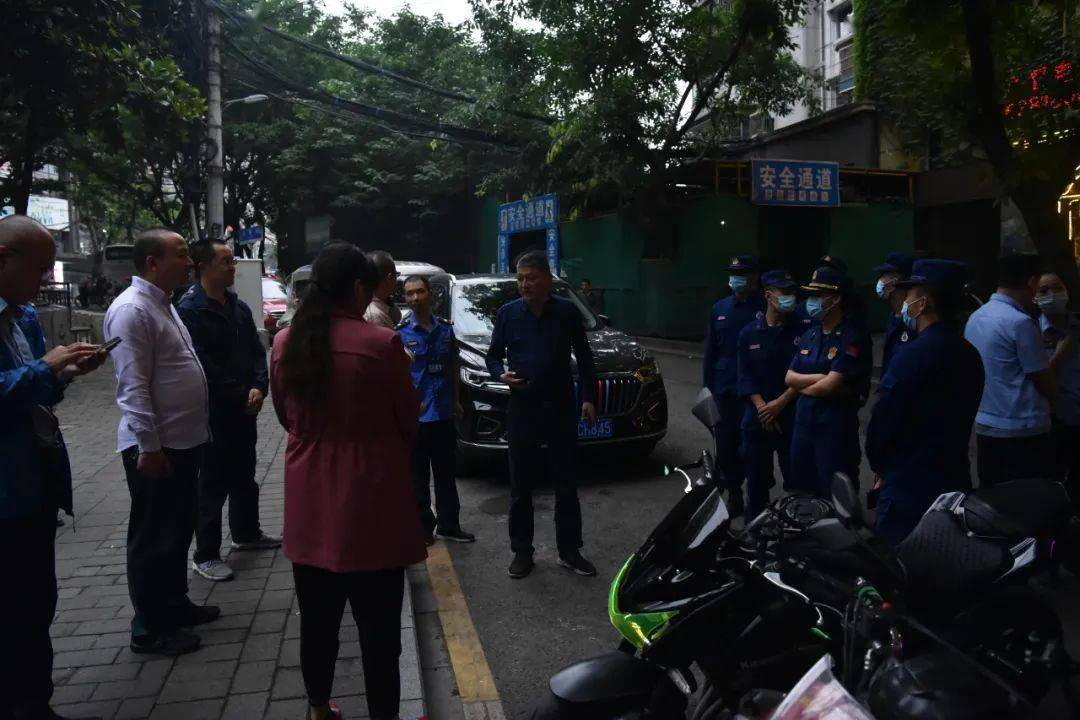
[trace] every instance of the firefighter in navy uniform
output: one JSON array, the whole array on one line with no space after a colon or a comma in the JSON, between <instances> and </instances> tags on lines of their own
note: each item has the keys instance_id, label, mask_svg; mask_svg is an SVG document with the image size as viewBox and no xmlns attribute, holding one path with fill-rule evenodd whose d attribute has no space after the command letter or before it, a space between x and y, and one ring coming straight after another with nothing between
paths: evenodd
<instances>
[{"instance_id":1,"label":"firefighter in navy uniform","mask_svg":"<svg viewBox=\"0 0 1080 720\"><path fill-rule=\"evenodd\" d=\"M396 329L406 350L412 358L412 379L420 397L419 426L412 453L412 471L421 521L429 546L435 538L458 542L473 542L475 537L461 529L459 522L460 505L456 485L456 442L455 416L461 415L458 399L457 349L452 325L432 315L433 298L428 278L421 276L410 276L404 283L405 298L412 312L411 316ZM434 478L436 512L432 514L430 485Z\"/></svg>"},{"instance_id":2,"label":"firefighter in navy uniform","mask_svg":"<svg viewBox=\"0 0 1080 720\"><path fill-rule=\"evenodd\" d=\"M721 413L720 425L714 430L718 455L716 463L728 486L730 508L733 515L743 514L742 484L744 473L740 450L741 441L740 430L744 406L737 393L737 342L740 332L764 310L764 303L760 294L758 264L754 256L740 255L732 258L728 268L731 294L717 302L712 308L709 319L703 366L703 384L714 395Z\"/></svg>"},{"instance_id":3,"label":"firefighter in navy uniform","mask_svg":"<svg viewBox=\"0 0 1080 720\"><path fill-rule=\"evenodd\" d=\"M900 313L908 330L917 330L917 337L894 359L882 379L867 431L866 451L872 470L883 477L876 506L876 532L894 546L906 538L935 499L943 492L969 490L971 486L968 450L972 428L981 400L984 381L984 368L978 351L964 339L958 319L967 269L964 263L947 260L919 260L914 263L911 278L897 283L907 294Z\"/></svg>"},{"instance_id":4,"label":"firefighter in navy uniform","mask_svg":"<svg viewBox=\"0 0 1080 720\"><path fill-rule=\"evenodd\" d=\"M896 283L907 279L911 274L913 261L913 257L900 253L889 253L883 264L876 267L875 271L879 276L875 290L878 297L890 305L890 313L886 323L880 376L884 377L893 358L915 338L915 331L906 327L899 316L907 291Z\"/></svg>"},{"instance_id":5,"label":"firefighter in navy uniform","mask_svg":"<svg viewBox=\"0 0 1080 720\"><path fill-rule=\"evenodd\" d=\"M772 270L761 275L767 309L741 331L738 341L738 395L745 405L741 422L742 443L741 448L747 479L747 497L746 518L748 522L758 515L768 503L770 490L774 484L774 455L778 461L786 490L791 480L790 451L797 393L786 386L785 376L798 347L802 326L795 313L798 303L796 293L797 285L787 270Z\"/></svg>"},{"instance_id":6,"label":"firefighter in navy uniform","mask_svg":"<svg viewBox=\"0 0 1080 720\"><path fill-rule=\"evenodd\" d=\"M799 348L786 375L786 385L798 393L791 450L792 478L789 482L790 488L829 498L833 472L843 472L856 482L861 457L858 432L858 414L863 388L869 386L869 369L864 359L871 349L866 346L863 332L846 311L845 277L834 268L825 266L817 269L803 291L811 295L806 304L807 313L817 322L801 335Z\"/></svg>"}]
</instances>

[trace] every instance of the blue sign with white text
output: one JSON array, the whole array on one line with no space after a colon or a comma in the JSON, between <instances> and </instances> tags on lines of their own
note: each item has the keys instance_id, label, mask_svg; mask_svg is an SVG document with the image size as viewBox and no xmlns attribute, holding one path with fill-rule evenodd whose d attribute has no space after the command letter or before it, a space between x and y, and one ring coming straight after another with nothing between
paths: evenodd
<instances>
[{"instance_id":1,"label":"blue sign with white text","mask_svg":"<svg viewBox=\"0 0 1080 720\"><path fill-rule=\"evenodd\" d=\"M504 204L499 207L498 220L498 271L504 273L510 271L509 236L514 233L542 230L546 230L546 254L553 273L557 274L559 261L558 202L556 194L549 194Z\"/></svg>"},{"instance_id":2,"label":"blue sign with white text","mask_svg":"<svg viewBox=\"0 0 1080 720\"><path fill-rule=\"evenodd\" d=\"M759 159L751 159L751 203L767 205L813 207L840 207L839 180L839 163L829 162Z\"/></svg>"},{"instance_id":3,"label":"blue sign with white text","mask_svg":"<svg viewBox=\"0 0 1080 720\"><path fill-rule=\"evenodd\" d=\"M240 245L252 245L262 240L264 235L264 227L259 225L255 225L242 228L239 233L238 241Z\"/></svg>"}]
</instances>

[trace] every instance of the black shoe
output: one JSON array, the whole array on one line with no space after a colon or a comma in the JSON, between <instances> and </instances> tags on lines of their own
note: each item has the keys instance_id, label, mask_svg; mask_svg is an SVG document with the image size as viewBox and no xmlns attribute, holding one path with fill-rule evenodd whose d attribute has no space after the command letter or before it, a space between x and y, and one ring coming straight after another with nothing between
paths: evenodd
<instances>
[{"instance_id":1,"label":"black shoe","mask_svg":"<svg viewBox=\"0 0 1080 720\"><path fill-rule=\"evenodd\" d=\"M176 623L181 627L191 627L206 624L217 620L221 614L220 608L216 606L199 606L189 602L187 606L181 608L176 615Z\"/></svg>"},{"instance_id":2,"label":"black shoe","mask_svg":"<svg viewBox=\"0 0 1080 720\"><path fill-rule=\"evenodd\" d=\"M463 531L459 528L448 530L437 528L434 534L435 537L444 540L462 543L470 543L475 542L475 535Z\"/></svg>"},{"instance_id":3,"label":"black shoe","mask_svg":"<svg viewBox=\"0 0 1080 720\"><path fill-rule=\"evenodd\" d=\"M532 555L528 553L515 553L513 560L510 565L508 573L511 578L519 579L525 577L530 574L534 566Z\"/></svg>"},{"instance_id":4,"label":"black shoe","mask_svg":"<svg viewBox=\"0 0 1080 720\"><path fill-rule=\"evenodd\" d=\"M597 571L594 565L583 557L580 552L576 552L571 555L560 555L558 562L559 565L568 569L579 575L591 577L597 575Z\"/></svg>"},{"instance_id":5,"label":"black shoe","mask_svg":"<svg viewBox=\"0 0 1080 720\"><path fill-rule=\"evenodd\" d=\"M200 648L201 642L199 637L190 633L179 631L171 635L149 636L132 640L130 647L131 651L137 654L158 654L173 657L193 652Z\"/></svg>"}]
</instances>

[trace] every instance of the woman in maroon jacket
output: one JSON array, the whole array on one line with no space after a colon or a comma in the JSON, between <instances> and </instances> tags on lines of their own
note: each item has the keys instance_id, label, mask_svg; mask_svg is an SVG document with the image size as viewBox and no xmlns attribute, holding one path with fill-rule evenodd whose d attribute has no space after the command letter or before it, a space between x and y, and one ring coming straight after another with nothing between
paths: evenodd
<instances>
[{"instance_id":1,"label":"woman in maroon jacket","mask_svg":"<svg viewBox=\"0 0 1080 720\"><path fill-rule=\"evenodd\" d=\"M397 334L362 320L377 278L374 267L361 250L345 242L327 245L314 262L311 285L290 326L275 338L271 363L272 398L279 420L288 432L285 477L284 554L293 562L295 583L301 614L301 666L310 705L309 720L341 717L340 711L329 703L345 601L349 602L359 631L369 714L373 720L397 718L400 695L400 620L405 566L425 559L426 552L409 473L410 446L417 428L419 402L410 378L410 361Z\"/></svg>"}]
</instances>

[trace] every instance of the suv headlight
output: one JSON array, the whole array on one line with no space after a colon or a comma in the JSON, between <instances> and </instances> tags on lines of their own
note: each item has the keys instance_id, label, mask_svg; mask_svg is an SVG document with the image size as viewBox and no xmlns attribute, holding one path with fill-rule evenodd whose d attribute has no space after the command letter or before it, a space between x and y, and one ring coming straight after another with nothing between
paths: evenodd
<instances>
[{"instance_id":1,"label":"suv headlight","mask_svg":"<svg viewBox=\"0 0 1080 720\"><path fill-rule=\"evenodd\" d=\"M471 387L488 390L493 392L502 393L510 393L509 386L504 383L492 380L490 373L486 370L480 370L467 366L462 365L460 369L460 377L462 382Z\"/></svg>"},{"instance_id":2,"label":"suv headlight","mask_svg":"<svg viewBox=\"0 0 1080 720\"><path fill-rule=\"evenodd\" d=\"M642 383L650 381L660 376L661 372L656 360L651 355L647 355L647 359L643 363L634 373L635 377Z\"/></svg>"}]
</instances>

